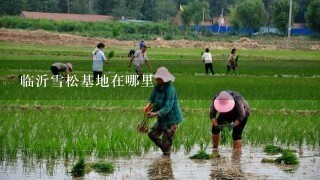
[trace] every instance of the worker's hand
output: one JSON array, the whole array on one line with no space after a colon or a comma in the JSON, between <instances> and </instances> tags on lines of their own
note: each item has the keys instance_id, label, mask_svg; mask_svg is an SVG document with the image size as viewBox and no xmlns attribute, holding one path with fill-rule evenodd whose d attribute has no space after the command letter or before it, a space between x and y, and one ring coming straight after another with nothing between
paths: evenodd
<instances>
[{"instance_id":1,"label":"worker's hand","mask_svg":"<svg viewBox=\"0 0 320 180\"><path fill-rule=\"evenodd\" d=\"M229 130L232 130L235 126L235 124L233 123L229 124L227 126Z\"/></svg>"},{"instance_id":2,"label":"worker's hand","mask_svg":"<svg viewBox=\"0 0 320 180\"><path fill-rule=\"evenodd\" d=\"M151 110L151 104L149 102L144 108L144 115L147 115L145 114Z\"/></svg>"},{"instance_id":3,"label":"worker's hand","mask_svg":"<svg viewBox=\"0 0 320 180\"><path fill-rule=\"evenodd\" d=\"M147 114L150 116L148 117L153 118L158 116L158 113L156 112L151 112Z\"/></svg>"}]
</instances>

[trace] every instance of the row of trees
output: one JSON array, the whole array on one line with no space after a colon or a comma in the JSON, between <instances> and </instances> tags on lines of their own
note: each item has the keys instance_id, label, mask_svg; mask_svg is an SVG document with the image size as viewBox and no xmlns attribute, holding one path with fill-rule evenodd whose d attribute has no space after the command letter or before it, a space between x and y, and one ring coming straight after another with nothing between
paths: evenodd
<instances>
[{"instance_id":1,"label":"row of trees","mask_svg":"<svg viewBox=\"0 0 320 180\"><path fill-rule=\"evenodd\" d=\"M133 18L153 21L168 20L175 16L178 12L181 4L185 9L181 13L182 19L184 24L192 24L190 23L200 24L203 17L203 11L206 21L220 15L222 9L224 9L224 15L229 15L229 20L233 26L246 28L257 29L262 26L266 26L275 25L281 32L285 33L287 29L289 6L289 0L0 0L0 15L16 15L20 14L22 10L31 11L51 12L70 13L93 14L108 14L119 18L123 16ZM318 23L320 22L319 15L320 10L318 5L320 0L294 0L293 13L293 21L300 22L308 21L312 30L319 31L319 27Z\"/></svg>"},{"instance_id":2,"label":"row of trees","mask_svg":"<svg viewBox=\"0 0 320 180\"><path fill-rule=\"evenodd\" d=\"M271 9L267 11L262 1L263 0L245 0L240 3L237 3L229 8L229 20L234 27L239 28L239 27L253 29L257 30L262 26L268 26L272 22L274 26L278 28L281 33L286 34L288 29L289 9L289 0L274 0L272 4ZM305 18L308 23L309 27L315 32L320 32L320 0L312 0L307 7L305 14ZM299 5L297 1L293 1L292 18L292 22L294 22L294 18L299 12Z\"/></svg>"}]
</instances>

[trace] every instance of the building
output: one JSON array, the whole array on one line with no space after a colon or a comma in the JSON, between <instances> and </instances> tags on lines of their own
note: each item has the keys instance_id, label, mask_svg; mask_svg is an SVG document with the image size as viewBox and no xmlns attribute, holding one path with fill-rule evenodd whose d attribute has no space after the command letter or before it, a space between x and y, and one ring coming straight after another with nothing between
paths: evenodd
<instances>
[{"instance_id":1,"label":"building","mask_svg":"<svg viewBox=\"0 0 320 180\"><path fill-rule=\"evenodd\" d=\"M78 21L90 22L105 21L113 20L114 19L112 16L100 15L82 14L75 14L57 13L38 12L34 12L22 11L20 16L25 18L36 19L45 19L59 21L63 20Z\"/></svg>"}]
</instances>

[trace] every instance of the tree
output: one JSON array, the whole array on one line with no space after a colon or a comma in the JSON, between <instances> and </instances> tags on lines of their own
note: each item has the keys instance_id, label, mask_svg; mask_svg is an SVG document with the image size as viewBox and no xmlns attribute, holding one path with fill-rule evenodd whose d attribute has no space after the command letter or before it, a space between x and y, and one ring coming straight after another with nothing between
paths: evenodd
<instances>
[{"instance_id":1,"label":"tree","mask_svg":"<svg viewBox=\"0 0 320 180\"><path fill-rule=\"evenodd\" d=\"M172 0L157 0L156 2L155 13L156 11L155 17L154 19L158 21L161 20L166 20L167 18L172 17L176 15L178 11L175 4Z\"/></svg>"},{"instance_id":2,"label":"tree","mask_svg":"<svg viewBox=\"0 0 320 180\"><path fill-rule=\"evenodd\" d=\"M290 5L288 0L275 0L273 4L273 15L272 13L273 18L272 20L274 25L277 27L282 34L286 34L288 29L289 10L290 6L289 8ZM297 3L293 2L292 15L292 22L297 13L298 7Z\"/></svg>"},{"instance_id":3,"label":"tree","mask_svg":"<svg viewBox=\"0 0 320 180\"><path fill-rule=\"evenodd\" d=\"M136 18L138 19L142 17L142 12L141 14L140 10L143 4L143 0L118 0L116 4L114 9L112 11L112 15L118 18L124 16L132 18Z\"/></svg>"},{"instance_id":4,"label":"tree","mask_svg":"<svg viewBox=\"0 0 320 180\"><path fill-rule=\"evenodd\" d=\"M308 7L305 16L308 23L309 28L315 32L320 33L320 0L314 0Z\"/></svg>"},{"instance_id":5,"label":"tree","mask_svg":"<svg viewBox=\"0 0 320 180\"><path fill-rule=\"evenodd\" d=\"M143 15L142 19L152 21L154 21L156 16L156 12L155 10L156 4L156 0L144 0L143 4L140 11L142 14Z\"/></svg>"},{"instance_id":6,"label":"tree","mask_svg":"<svg viewBox=\"0 0 320 180\"><path fill-rule=\"evenodd\" d=\"M233 10L232 15L229 19L232 24L243 28L247 28L251 30L256 30L260 28L262 26L266 24L268 15L265 9L264 5L261 0L244 0L244 1L238 4L236 4ZM249 31L249 36L251 32L252 31Z\"/></svg>"},{"instance_id":7,"label":"tree","mask_svg":"<svg viewBox=\"0 0 320 180\"><path fill-rule=\"evenodd\" d=\"M220 16L222 8L224 9L224 13L227 14L229 13L229 11L228 7L233 5L235 4L237 0L211 0L209 1L211 13L209 14L213 17L215 17Z\"/></svg>"},{"instance_id":8,"label":"tree","mask_svg":"<svg viewBox=\"0 0 320 180\"><path fill-rule=\"evenodd\" d=\"M197 25L198 25L202 22L203 16L203 9L205 13L205 19L211 18L210 17L210 15L209 2L205 0L192 0L188 5L184 6L184 10L181 14L182 20L184 24L184 25L188 25L192 22Z\"/></svg>"}]
</instances>

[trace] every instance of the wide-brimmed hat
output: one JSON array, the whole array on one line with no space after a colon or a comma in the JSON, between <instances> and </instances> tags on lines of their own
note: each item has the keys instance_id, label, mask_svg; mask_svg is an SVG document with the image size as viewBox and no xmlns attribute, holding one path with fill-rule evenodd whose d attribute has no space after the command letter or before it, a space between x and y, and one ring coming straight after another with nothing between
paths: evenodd
<instances>
[{"instance_id":1,"label":"wide-brimmed hat","mask_svg":"<svg viewBox=\"0 0 320 180\"><path fill-rule=\"evenodd\" d=\"M214 101L214 106L217 111L221 113L225 113L230 111L234 108L235 104L235 100L234 99L228 92L224 91L223 91L219 93L219 94Z\"/></svg>"},{"instance_id":2,"label":"wide-brimmed hat","mask_svg":"<svg viewBox=\"0 0 320 180\"><path fill-rule=\"evenodd\" d=\"M175 77L169 72L167 68L163 67L161 67L157 69L157 71L153 77L156 78L160 78L165 82L169 82L169 81L173 82L175 81Z\"/></svg>"},{"instance_id":3,"label":"wide-brimmed hat","mask_svg":"<svg viewBox=\"0 0 320 180\"><path fill-rule=\"evenodd\" d=\"M66 63L66 64L69 68L72 72L73 71L73 67L71 63Z\"/></svg>"}]
</instances>

